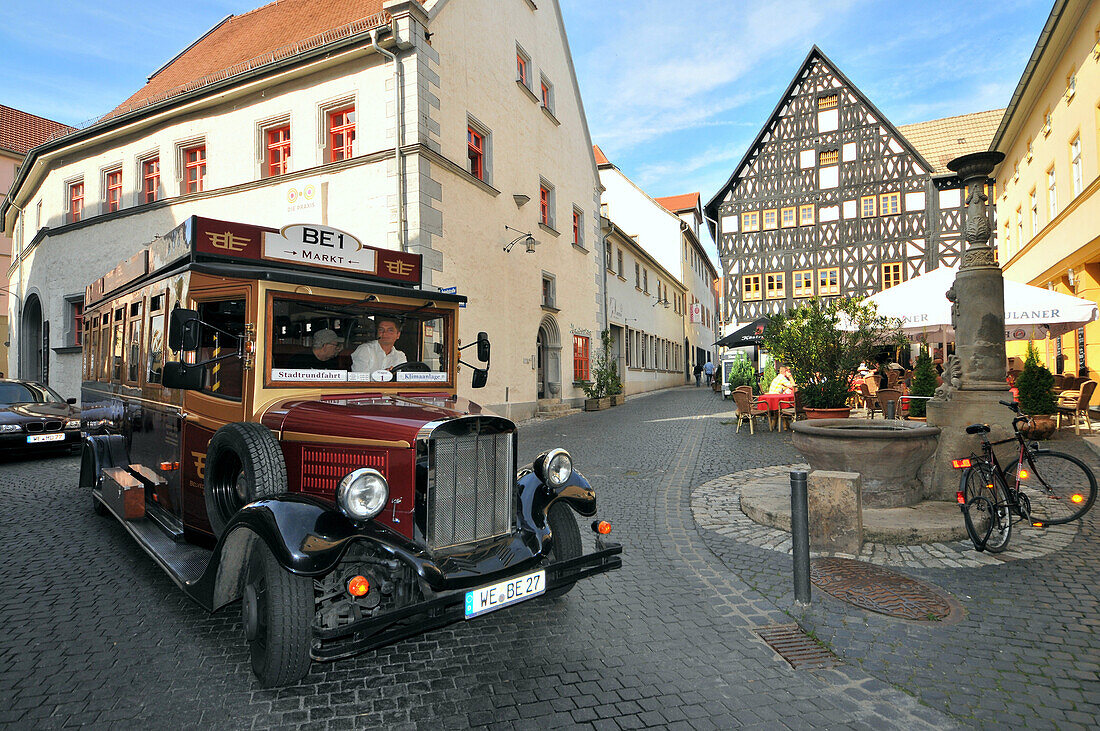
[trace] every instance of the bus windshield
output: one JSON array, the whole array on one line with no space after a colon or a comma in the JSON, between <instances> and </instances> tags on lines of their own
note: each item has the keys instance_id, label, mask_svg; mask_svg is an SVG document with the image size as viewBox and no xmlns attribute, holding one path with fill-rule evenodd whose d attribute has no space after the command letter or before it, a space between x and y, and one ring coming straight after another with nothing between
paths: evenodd
<instances>
[{"instance_id":1,"label":"bus windshield","mask_svg":"<svg viewBox=\"0 0 1100 731\"><path fill-rule=\"evenodd\" d=\"M396 308L363 301L341 302L309 300L286 297L273 299L269 380L274 383L446 383L450 381L448 318L437 311Z\"/></svg>"}]
</instances>

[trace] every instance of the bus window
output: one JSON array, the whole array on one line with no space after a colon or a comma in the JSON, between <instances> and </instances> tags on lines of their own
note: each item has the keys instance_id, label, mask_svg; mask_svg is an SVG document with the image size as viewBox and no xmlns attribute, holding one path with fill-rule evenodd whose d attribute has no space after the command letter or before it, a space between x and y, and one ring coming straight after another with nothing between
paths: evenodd
<instances>
[{"instance_id":1,"label":"bus window","mask_svg":"<svg viewBox=\"0 0 1100 731\"><path fill-rule=\"evenodd\" d=\"M142 303L137 301L130 306L129 330L126 366L127 376L126 381L134 383L138 381L141 368L141 349L142 319L141 315Z\"/></svg>"},{"instance_id":2,"label":"bus window","mask_svg":"<svg viewBox=\"0 0 1100 731\"><path fill-rule=\"evenodd\" d=\"M96 375L95 371L97 362L100 338L99 319L99 315L88 319L85 331L90 333L90 341L85 344L84 361L84 380L96 380Z\"/></svg>"},{"instance_id":3,"label":"bus window","mask_svg":"<svg viewBox=\"0 0 1100 731\"><path fill-rule=\"evenodd\" d=\"M148 330L148 338L146 350L147 365L146 380L149 384L160 384L163 362L164 329L165 325L163 310L163 303L164 295L158 295L150 298L150 314Z\"/></svg>"},{"instance_id":4,"label":"bus window","mask_svg":"<svg viewBox=\"0 0 1100 731\"><path fill-rule=\"evenodd\" d=\"M116 382L120 382L122 375L124 348L124 330L125 306L115 310L114 315L110 361L110 380Z\"/></svg>"},{"instance_id":5,"label":"bus window","mask_svg":"<svg viewBox=\"0 0 1100 731\"><path fill-rule=\"evenodd\" d=\"M201 322L214 326L201 328L199 360L204 361L225 356L232 356L206 365L205 381L202 389L204 393L235 400L241 400L243 384L243 371L241 359L235 356L244 333L245 325L245 299L229 300L199 303L197 308ZM231 336L217 331L229 332Z\"/></svg>"}]
</instances>

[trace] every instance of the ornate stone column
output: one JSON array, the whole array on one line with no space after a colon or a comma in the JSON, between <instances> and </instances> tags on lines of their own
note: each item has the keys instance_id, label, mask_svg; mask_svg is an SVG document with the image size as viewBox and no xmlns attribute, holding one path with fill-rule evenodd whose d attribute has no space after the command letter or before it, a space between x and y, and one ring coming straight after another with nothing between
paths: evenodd
<instances>
[{"instance_id":1,"label":"ornate stone column","mask_svg":"<svg viewBox=\"0 0 1100 731\"><path fill-rule=\"evenodd\" d=\"M960 474L951 467L951 460L967 456L978 448L978 438L965 434L965 426L974 423L988 423L997 432L995 438L1004 438L1010 433L1012 412L997 402L1012 399L1005 379L1007 370L1005 344L1003 275L990 242L991 231L984 187L994 169L1005 157L1002 153L993 151L969 154L955 159L947 165L963 181L967 211L965 233L967 243L955 282L945 295L952 303L952 321L955 332L955 354L948 359L943 376L944 382L928 405L928 424L941 427L940 441L929 476L927 496L933 499L954 500Z\"/></svg>"}]
</instances>

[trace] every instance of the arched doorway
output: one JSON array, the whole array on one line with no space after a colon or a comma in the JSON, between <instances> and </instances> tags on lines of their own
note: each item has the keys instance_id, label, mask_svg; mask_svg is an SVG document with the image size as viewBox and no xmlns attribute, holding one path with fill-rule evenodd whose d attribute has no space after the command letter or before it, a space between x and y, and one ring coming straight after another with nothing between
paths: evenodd
<instances>
[{"instance_id":1,"label":"arched doorway","mask_svg":"<svg viewBox=\"0 0 1100 731\"><path fill-rule=\"evenodd\" d=\"M36 294L30 294L24 304L19 335L19 348L21 356L21 361L19 365L19 377L24 379L38 381L45 383L44 365L47 354L43 352L43 329L42 310L40 300Z\"/></svg>"},{"instance_id":2,"label":"arched doorway","mask_svg":"<svg viewBox=\"0 0 1100 731\"><path fill-rule=\"evenodd\" d=\"M542 399L548 398L559 399L561 394L560 355L561 348L560 335L556 322L551 315L546 315L540 323L536 339L537 377L536 388L537 398Z\"/></svg>"}]
</instances>

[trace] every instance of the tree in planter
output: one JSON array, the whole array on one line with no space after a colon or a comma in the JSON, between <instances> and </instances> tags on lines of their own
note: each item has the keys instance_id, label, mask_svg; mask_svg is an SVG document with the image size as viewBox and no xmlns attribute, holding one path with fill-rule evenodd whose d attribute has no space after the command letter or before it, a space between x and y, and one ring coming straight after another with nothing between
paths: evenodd
<instances>
[{"instance_id":1,"label":"tree in planter","mask_svg":"<svg viewBox=\"0 0 1100 731\"><path fill-rule=\"evenodd\" d=\"M738 353L734 358L731 365L729 375L727 379L731 392L735 389L742 386L748 386L755 387L756 374L752 365L746 354L742 353Z\"/></svg>"},{"instance_id":2,"label":"tree in planter","mask_svg":"<svg viewBox=\"0 0 1100 731\"><path fill-rule=\"evenodd\" d=\"M759 379L755 385L754 394L759 395L766 392L777 375L774 359L769 359L762 372Z\"/></svg>"},{"instance_id":3,"label":"tree in planter","mask_svg":"<svg viewBox=\"0 0 1100 731\"><path fill-rule=\"evenodd\" d=\"M1053 389L1054 383L1054 378L1050 371L1040 363L1038 350L1032 341L1029 341L1023 371L1016 377L1015 384L1019 394L1018 398L1020 410L1024 413L1033 416L1054 414L1056 410L1056 401Z\"/></svg>"},{"instance_id":4,"label":"tree in planter","mask_svg":"<svg viewBox=\"0 0 1100 731\"><path fill-rule=\"evenodd\" d=\"M910 395L930 397L934 395L937 384L937 375L932 363L932 360L926 348L922 347L917 360L910 389ZM914 417L926 417L926 399L910 399L909 404L909 416Z\"/></svg>"},{"instance_id":5,"label":"tree in planter","mask_svg":"<svg viewBox=\"0 0 1100 731\"><path fill-rule=\"evenodd\" d=\"M622 384L612 352L613 341L609 330L605 330L601 335L602 350L596 355L591 373L593 380L583 383L582 388L588 398L601 398L622 393Z\"/></svg>"},{"instance_id":6,"label":"tree in planter","mask_svg":"<svg viewBox=\"0 0 1100 731\"><path fill-rule=\"evenodd\" d=\"M862 361L871 361L882 345L900 345L905 342L896 319L879 316L875 305L851 298L837 298L828 300L815 299L785 312L769 316L762 337L762 345L775 358L790 368L801 395L802 404L808 409L844 408L849 396L851 379Z\"/></svg>"}]
</instances>

